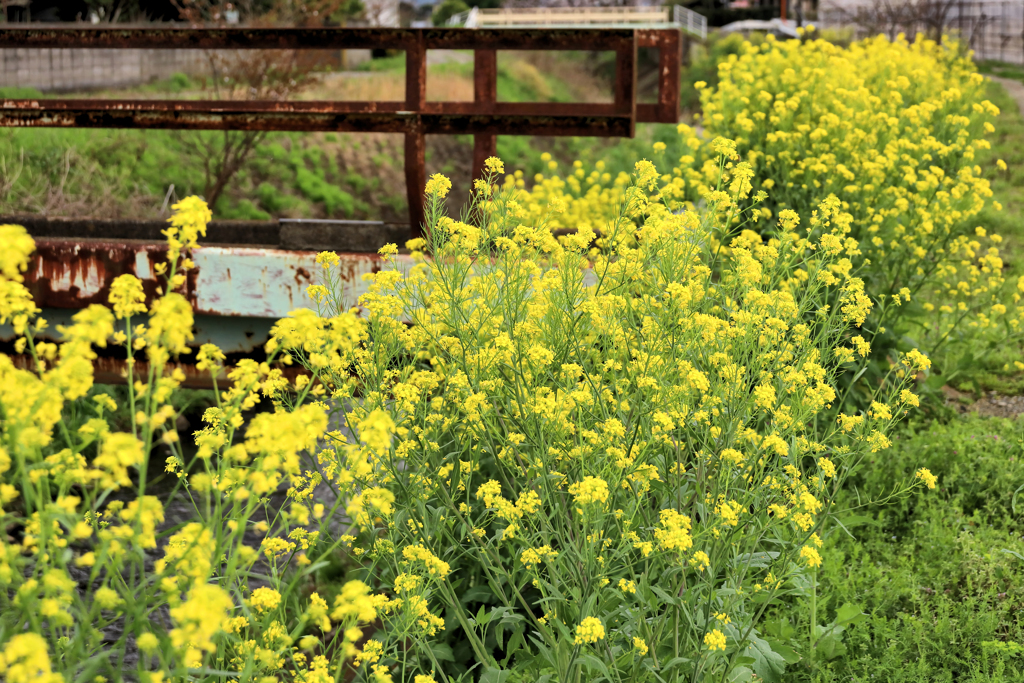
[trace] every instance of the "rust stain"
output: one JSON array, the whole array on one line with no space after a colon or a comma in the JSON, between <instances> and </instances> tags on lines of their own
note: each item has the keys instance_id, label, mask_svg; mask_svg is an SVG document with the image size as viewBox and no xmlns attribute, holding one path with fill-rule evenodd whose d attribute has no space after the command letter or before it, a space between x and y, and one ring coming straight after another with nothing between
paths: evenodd
<instances>
[{"instance_id":1,"label":"rust stain","mask_svg":"<svg viewBox=\"0 0 1024 683\"><path fill-rule=\"evenodd\" d=\"M165 260L166 246L158 243L145 243L133 244L95 240L44 239L36 240L36 248L25 276L25 284L39 306L58 308L82 308L94 303L107 304L110 285L118 275L130 273L140 278L148 301L152 300L160 283L154 278L152 266L156 263ZM139 255L144 255L143 263L148 262L147 272L139 272Z\"/></svg>"},{"instance_id":2,"label":"rust stain","mask_svg":"<svg viewBox=\"0 0 1024 683\"><path fill-rule=\"evenodd\" d=\"M297 285L301 287L312 282L313 278L312 274L306 269L298 265L295 270L295 280Z\"/></svg>"}]
</instances>

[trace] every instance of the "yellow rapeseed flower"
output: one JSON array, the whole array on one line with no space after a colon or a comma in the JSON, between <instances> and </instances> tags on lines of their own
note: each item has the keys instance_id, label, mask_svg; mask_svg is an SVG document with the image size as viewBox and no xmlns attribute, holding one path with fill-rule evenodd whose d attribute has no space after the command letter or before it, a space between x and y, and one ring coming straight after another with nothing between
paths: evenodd
<instances>
[{"instance_id":1,"label":"yellow rapeseed flower","mask_svg":"<svg viewBox=\"0 0 1024 683\"><path fill-rule=\"evenodd\" d=\"M576 628L574 644L593 644L605 637L605 631L604 626L600 619L593 617L586 617Z\"/></svg>"}]
</instances>

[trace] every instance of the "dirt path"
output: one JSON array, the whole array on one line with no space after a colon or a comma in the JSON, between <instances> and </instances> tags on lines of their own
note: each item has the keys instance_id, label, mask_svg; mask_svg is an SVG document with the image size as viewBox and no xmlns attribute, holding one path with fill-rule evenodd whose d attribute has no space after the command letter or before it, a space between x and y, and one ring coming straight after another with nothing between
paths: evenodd
<instances>
[{"instance_id":1,"label":"dirt path","mask_svg":"<svg viewBox=\"0 0 1024 683\"><path fill-rule=\"evenodd\" d=\"M1024 114L1024 83L1016 80L995 76L988 76L995 82L1003 86L1007 92L1016 102L1021 113Z\"/></svg>"}]
</instances>

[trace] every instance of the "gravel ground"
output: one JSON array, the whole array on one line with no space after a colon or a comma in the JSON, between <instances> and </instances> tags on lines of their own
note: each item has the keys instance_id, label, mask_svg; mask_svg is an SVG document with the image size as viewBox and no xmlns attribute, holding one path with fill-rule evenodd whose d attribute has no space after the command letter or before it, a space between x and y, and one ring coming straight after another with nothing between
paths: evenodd
<instances>
[{"instance_id":1,"label":"gravel ground","mask_svg":"<svg viewBox=\"0 0 1024 683\"><path fill-rule=\"evenodd\" d=\"M943 390L947 398L946 404L962 414L975 413L983 417L990 417L1015 418L1019 415L1024 414L1024 396L1004 396L994 392L989 392L976 400L972 400L971 395L956 390L945 386Z\"/></svg>"}]
</instances>

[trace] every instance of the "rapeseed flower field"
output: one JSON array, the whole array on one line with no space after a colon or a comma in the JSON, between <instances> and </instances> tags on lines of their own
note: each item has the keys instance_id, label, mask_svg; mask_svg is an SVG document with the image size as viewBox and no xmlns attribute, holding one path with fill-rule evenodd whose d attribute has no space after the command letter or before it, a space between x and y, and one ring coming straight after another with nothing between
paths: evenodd
<instances>
[{"instance_id":1,"label":"rapeseed flower field","mask_svg":"<svg viewBox=\"0 0 1024 683\"><path fill-rule=\"evenodd\" d=\"M174 205L162 289L150 304L133 275L117 278L108 305L84 308L53 344L36 338L46 326L22 281L34 243L19 225L0 228L0 323L13 325L30 369L0 354L0 670L6 681L411 681L781 681L805 664L768 621L788 594L810 595L810 648L860 616L844 606L831 626L815 624L814 595L845 488L891 448L896 424L919 407L918 390L933 368L928 352L895 340L925 318L920 346L940 352L963 328L1013 336L1020 325L1017 284L1004 281L996 236L970 224L992 194L973 160L996 108L980 97L982 79L952 45L873 39L843 49L821 41L768 41L721 65L721 84L703 90L704 128L678 131L690 152L678 160L637 160L632 173L612 178L601 169L538 177L530 189L493 157L458 221L447 210L448 179L437 174L426 183L427 238L380 249L386 263L355 310L344 307L335 253L319 254L323 283L310 288L311 305L275 323L265 360L225 368L222 350L203 344L195 358L220 389L194 434L179 434L175 401L184 377L169 364L190 348L194 319L180 288L212 215L198 197ZM92 387L94 349L113 345L129 357L127 387L121 401ZM887 504L942 483L923 463L891 483ZM188 505L190 518L172 522L154 487L163 478ZM282 370L289 364L306 370L292 380Z\"/></svg>"}]
</instances>

